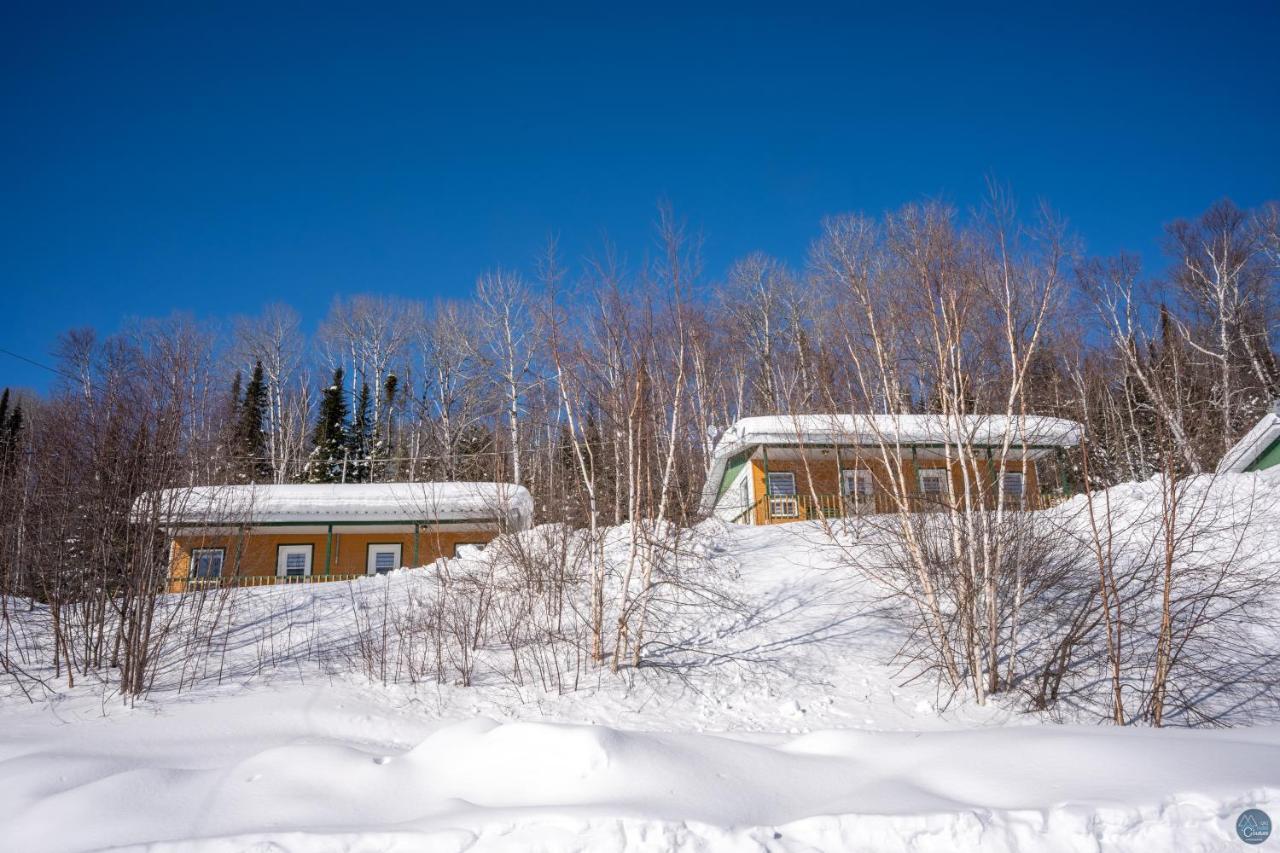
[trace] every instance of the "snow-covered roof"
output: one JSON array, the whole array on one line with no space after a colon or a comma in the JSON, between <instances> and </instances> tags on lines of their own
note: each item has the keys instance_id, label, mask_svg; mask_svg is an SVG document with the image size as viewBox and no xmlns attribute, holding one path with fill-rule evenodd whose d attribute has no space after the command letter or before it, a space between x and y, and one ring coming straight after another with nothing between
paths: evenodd
<instances>
[{"instance_id":1,"label":"snow-covered roof","mask_svg":"<svg viewBox=\"0 0 1280 853\"><path fill-rule=\"evenodd\" d=\"M134 507L135 518L156 518L162 524L309 524L350 522L386 523L500 521L521 530L531 524L533 504L530 493L521 486L505 483L449 482L438 483L418 482L412 483L248 485L190 487L149 492L139 497Z\"/></svg>"},{"instance_id":2,"label":"snow-covered roof","mask_svg":"<svg viewBox=\"0 0 1280 853\"><path fill-rule=\"evenodd\" d=\"M1280 437L1280 415L1273 411L1263 416L1255 426L1224 454L1217 468L1217 473L1242 473L1268 448Z\"/></svg>"},{"instance_id":3,"label":"snow-covered roof","mask_svg":"<svg viewBox=\"0 0 1280 853\"><path fill-rule=\"evenodd\" d=\"M713 453L711 467L703 489L702 510L709 513L717 500L721 478L729 458L747 449L762 445L828 445L880 447L936 445L960 443L982 446L1000 446L1009 435L1016 451L1023 442L1038 449L1077 446L1083 429L1076 421L1042 416L1007 417L1000 415L947 416L931 414L879 415L851 414L810 414L806 415L761 416L744 418L731 425L720 438Z\"/></svg>"}]
</instances>

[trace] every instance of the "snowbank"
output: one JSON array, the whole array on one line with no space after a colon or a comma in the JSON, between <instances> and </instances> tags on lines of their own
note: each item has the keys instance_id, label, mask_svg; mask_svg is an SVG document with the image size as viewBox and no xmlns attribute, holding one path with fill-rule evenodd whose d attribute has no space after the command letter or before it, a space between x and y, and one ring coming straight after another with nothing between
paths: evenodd
<instances>
[{"instance_id":1,"label":"snowbank","mask_svg":"<svg viewBox=\"0 0 1280 853\"><path fill-rule=\"evenodd\" d=\"M821 731L798 737L743 739L696 733L621 731L611 727L472 719L445 725L425 722L409 709L391 709L356 691L296 687L172 707L162 715L80 720L72 733L49 727L36 711L12 715L0 762L0 819L9 849L55 851L199 840L214 850L273 845L272 849L689 850L903 850L1222 849L1232 844L1234 815L1247 806L1280 806L1280 730L1177 732L1041 726L936 732Z\"/></svg>"},{"instance_id":2,"label":"snowbank","mask_svg":"<svg viewBox=\"0 0 1280 853\"><path fill-rule=\"evenodd\" d=\"M894 654L912 639L885 595L849 568L858 537L836 550L816 523L751 528L708 521L684 545L719 587L696 591L705 604L680 609L645 656L651 665L616 676L589 664L564 693L549 689L532 673L515 674L508 650L479 648L466 687L454 679L415 683L357 675L361 634L379 636L375 618L400 604L413 610L446 572L442 565L344 583L242 590L226 600L218 654L198 672L181 657L163 671L153 697L129 709L91 683L32 705L8 683L0 685L0 832L5 850L61 851L154 845L153 849L412 850L1112 850L1239 850L1233 820L1248 806L1280 813L1280 642L1259 625L1266 658L1248 662L1257 689L1212 698L1229 731L1156 730L1045 723L1097 721L1085 683L1080 704L1049 716L1028 714L1016 695L979 707L899 668ZM1190 495L1214 506L1212 518L1241 567L1280 558L1280 484L1244 474L1192 482ZM1161 500L1158 482L1118 486L1107 495L1121 548L1146 536ZM11 610L23 642L47 642L41 607ZM1066 530L1084 526L1078 499L1043 515ZM567 531L538 527L512 538L530 552ZM494 549L450 564L447 574L485 573ZM609 532L605 555L624 561L627 528Z\"/></svg>"}]
</instances>

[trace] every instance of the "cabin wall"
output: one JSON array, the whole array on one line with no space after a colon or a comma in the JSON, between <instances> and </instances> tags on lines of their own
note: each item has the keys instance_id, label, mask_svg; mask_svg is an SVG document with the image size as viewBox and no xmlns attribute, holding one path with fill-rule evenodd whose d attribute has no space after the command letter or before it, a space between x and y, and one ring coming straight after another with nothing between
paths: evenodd
<instances>
[{"instance_id":1,"label":"cabin wall","mask_svg":"<svg viewBox=\"0 0 1280 853\"><path fill-rule=\"evenodd\" d=\"M806 498L816 493L820 498L840 495L840 470L860 468L870 470L875 481L875 512L891 512L895 510L894 494L896 489L892 471L881 455L842 455L838 463L830 458L816 459L769 459L768 473L789 472L795 476L797 494ZM908 494L916 494L919 490L917 472L922 469L950 469L952 495L962 495L964 487L964 466L958 461L948 462L944 459L918 459L914 462L908 457L897 461L898 476L905 479ZM766 473L764 459L754 458L749 461L752 467L754 506L754 524L778 523L789 519L771 518L763 499L766 493ZM1024 472L1027 478L1024 485L1027 509L1035 509L1040 507L1039 485L1035 462L1009 459L1004 466L1007 470ZM991 472L1000 466L979 458L974 466L970 481L979 476L984 477L992 484ZM976 487L971 487L971 493L976 494Z\"/></svg>"},{"instance_id":2,"label":"cabin wall","mask_svg":"<svg viewBox=\"0 0 1280 853\"><path fill-rule=\"evenodd\" d=\"M313 545L312 575L323 575L327 534L293 534L281 532L269 534L200 534L175 536L172 543L170 576L176 579L189 578L192 549L225 548L223 577L273 577L277 570L277 548L281 545ZM329 575L367 574L367 545L372 544L397 543L401 545L401 560L404 565L414 564L413 534L345 532L335 526ZM426 565L443 556L452 556L458 544L485 544L498 535L492 530L438 530L425 527L419 535L418 563Z\"/></svg>"},{"instance_id":3,"label":"cabin wall","mask_svg":"<svg viewBox=\"0 0 1280 853\"><path fill-rule=\"evenodd\" d=\"M721 480L726 484L719 495L712 511L712 515L725 521L736 522L750 510L753 499L751 495L753 473L748 460L744 458L731 478L727 473ZM744 485L748 491L744 503L743 490Z\"/></svg>"}]
</instances>

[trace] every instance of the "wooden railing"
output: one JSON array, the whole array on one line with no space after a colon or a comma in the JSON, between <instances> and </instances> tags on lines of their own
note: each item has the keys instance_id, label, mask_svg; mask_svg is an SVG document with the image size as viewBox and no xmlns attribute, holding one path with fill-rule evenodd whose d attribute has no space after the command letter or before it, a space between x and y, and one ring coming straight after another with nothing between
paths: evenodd
<instances>
[{"instance_id":1,"label":"wooden railing","mask_svg":"<svg viewBox=\"0 0 1280 853\"><path fill-rule=\"evenodd\" d=\"M355 580L368 576L361 574L331 574L321 575L281 577L273 575L259 576L235 576L191 578L187 577L172 577L169 581L170 592L193 592L274 586L302 585Z\"/></svg>"},{"instance_id":2,"label":"wooden railing","mask_svg":"<svg viewBox=\"0 0 1280 853\"><path fill-rule=\"evenodd\" d=\"M770 520L782 521L794 519L815 520L823 517L830 518L842 517L857 512L857 507L843 503L839 496L825 495L798 494L789 496L772 495L766 498L764 506L766 517Z\"/></svg>"},{"instance_id":3,"label":"wooden railing","mask_svg":"<svg viewBox=\"0 0 1280 853\"><path fill-rule=\"evenodd\" d=\"M756 519L764 523L775 523L799 520L811 520L839 518L893 511L891 501L887 499L879 500L874 496L813 495L808 493L787 496L773 495L763 499Z\"/></svg>"},{"instance_id":4,"label":"wooden railing","mask_svg":"<svg viewBox=\"0 0 1280 853\"><path fill-rule=\"evenodd\" d=\"M891 493L878 490L874 495L864 496L819 494L775 495L764 497L737 518L738 523L772 524L793 521L844 518L896 512L902 507ZM951 498L947 495L915 493L904 497L910 512L940 511L946 509ZM1004 507L1011 510L1045 508L1066 498L1058 497L1051 501L1043 495L1030 502L1025 502L1016 496L1006 495ZM995 500L991 497L988 509L995 509Z\"/></svg>"}]
</instances>

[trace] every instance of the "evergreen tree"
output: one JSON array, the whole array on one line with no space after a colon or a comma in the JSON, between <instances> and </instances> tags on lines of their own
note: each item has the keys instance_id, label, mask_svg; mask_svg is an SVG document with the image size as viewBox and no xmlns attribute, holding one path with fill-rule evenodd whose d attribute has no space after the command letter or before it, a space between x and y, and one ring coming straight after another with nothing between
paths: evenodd
<instances>
[{"instance_id":1,"label":"evergreen tree","mask_svg":"<svg viewBox=\"0 0 1280 853\"><path fill-rule=\"evenodd\" d=\"M6 387L0 397L0 483L6 483L17 458L23 421L22 405L18 402L10 410L10 390Z\"/></svg>"},{"instance_id":2,"label":"evergreen tree","mask_svg":"<svg viewBox=\"0 0 1280 853\"><path fill-rule=\"evenodd\" d=\"M256 482L271 479L272 468L267 456L266 436L264 426L268 401L262 363L257 361L240 405L235 429L234 446L236 455L240 458L239 469L243 478Z\"/></svg>"},{"instance_id":3,"label":"evergreen tree","mask_svg":"<svg viewBox=\"0 0 1280 853\"><path fill-rule=\"evenodd\" d=\"M389 411L394 404L399 385L397 376L394 374L389 374L386 379L384 385L384 397L385 405Z\"/></svg>"},{"instance_id":4,"label":"evergreen tree","mask_svg":"<svg viewBox=\"0 0 1280 853\"><path fill-rule=\"evenodd\" d=\"M324 390L312 439L313 449L305 471L306 482L317 483L342 482L348 448L348 410L344 386L343 370L340 366L335 370L331 384Z\"/></svg>"},{"instance_id":5,"label":"evergreen tree","mask_svg":"<svg viewBox=\"0 0 1280 853\"><path fill-rule=\"evenodd\" d=\"M388 374L383 387L384 398L382 424L374 424L375 432L371 454L371 481L382 481L395 478L395 467L389 461L395 454L397 432L396 427L395 408L400 388L396 374Z\"/></svg>"},{"instance_id":6,"label":"evergreen tree","mask_svg":"<svg viewBox=\"0 0 1280 853\"><path fill-rule=\"evenodd\" d=\"M5 438L11 445L15 445L19 439L23 424L23 415L21 404L19 403L14 406L5 424Z\"/></svg>"},{"instance_id":7,"label":"evergreen tree","mask_svg":"<svg viewBox=\"0 0 1280 853\"><path fill-rule=\"evenodd\" d=\"M218 449L222 457L214 466L219 473L219 482L232 482L242 479L241 472L244 462L240 459L241 453L237 440L243 388L243 374L238 368L233 376L228 397L223 405L222 420L220 431L221 441Z\"/></svg>"},{"instance_id":8,"label":"evergreen tree","mask_svg":"<svg viewBox=\"0 0 1280 853\"><path fill-rule=\"evenodd\" d=\"M372 427L370 419L371 403L368 383L363 383L356 399L352 426L348 438L350 463L347 480L354 482L369 482L371 473Z\"/></svg>"},{"instance_id":9,"label":"evergreen tree","mask_svg":"<svg viewBox=\"0 0 1280 853\"><path fill-rule=\"evenodd\" d=\"M452 451L455 461L454 471L447 475L452 479L479 481L492 480L495 474L493 462L496 448L493 434L483 426L478 424L472 424L461 428Z\"/></svg>"},{"instance_id":10,"label":"evergreen tree","mask_svg":"<svg viewBox=\"0 0 1280 853\"><path fill-rule=\"evenodd\" d=\"M232 429L234 434L234 428L237 418L237 414L240 408L242 396L242 374L240 370L237 370L234 375L231 390L230 397L227 409L228 415L228 422L232 424Z\"/></svg>"}]
</instances>

